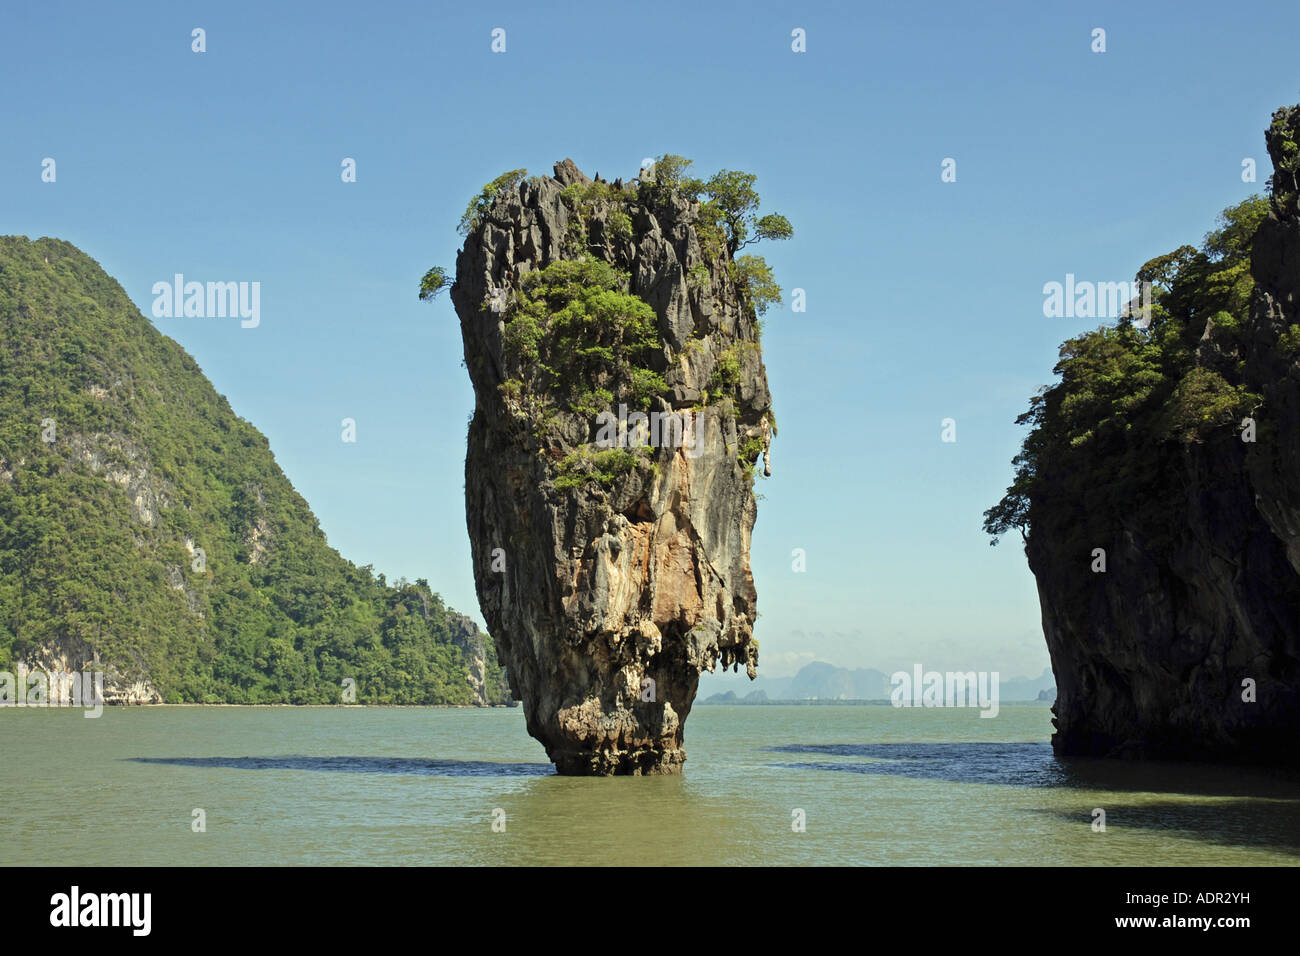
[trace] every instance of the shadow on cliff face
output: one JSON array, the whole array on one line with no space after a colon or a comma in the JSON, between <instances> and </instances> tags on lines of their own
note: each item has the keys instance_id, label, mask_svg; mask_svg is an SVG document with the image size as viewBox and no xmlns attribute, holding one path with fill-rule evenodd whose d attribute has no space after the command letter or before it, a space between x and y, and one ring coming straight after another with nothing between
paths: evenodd
<instances>
[{"instance_id":1,"label":"shadow on cliff face","mask_svg":"<svg viewBox=\"0 0 1300 956\"><path fill-rule=\"evenodd\" d=\"M457 777L514 776L554 776L554 768L548 763L503 763L398 757L339 756L327 757L285 755L257 757L178 757L160 758L146 757L126 758L132 762L206 768L219 768L243 770L299 770Z\"/></svg>"},{"instance_id":2,"label":"shadow on cliff face","mask_svg":"<svg viewBox=\"0 0 1300 956\"><path fill-rule=\"evenodd\" d=\"M903 743L794 745L766 748L771 752L838 758L865 758L862 762L842 760L777 764L779 768L897 776L962 783L981 783L1028 787L1053 787L1079 790L1181 794L1203 796L1259 798L1293 802L1300 814L1300 772L1207 764L1193 764L1055 757L1049 743Z\"/></svg>"}]
</instances>

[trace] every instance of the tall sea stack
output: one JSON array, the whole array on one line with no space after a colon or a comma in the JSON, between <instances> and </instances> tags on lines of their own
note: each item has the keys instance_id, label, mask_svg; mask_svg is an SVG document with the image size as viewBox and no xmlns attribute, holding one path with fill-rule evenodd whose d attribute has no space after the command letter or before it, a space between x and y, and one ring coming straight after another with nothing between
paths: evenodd
<instances>
[{"instance_id":1,"label":"tall sea stack","mask_svg":"<svg viewBox=\"0 0 1300 956\"><path fill-rule=\"evenodd\" d=\"M468 216L451 292L477 402L467 437L466 508L478 597L516 697L522 700L529 729L563 775L677 774L685 758L683 732L702 670L743 666L753 678L759 649L752 635L757 603L748 550L757 511L752 477L756 459L765 458L773 419L754 303L726 233L693 196L665 183L590 180L568 159L554 166L554 177L515 178L485 193L479 215Z\"/></svg>"}]
</instances>

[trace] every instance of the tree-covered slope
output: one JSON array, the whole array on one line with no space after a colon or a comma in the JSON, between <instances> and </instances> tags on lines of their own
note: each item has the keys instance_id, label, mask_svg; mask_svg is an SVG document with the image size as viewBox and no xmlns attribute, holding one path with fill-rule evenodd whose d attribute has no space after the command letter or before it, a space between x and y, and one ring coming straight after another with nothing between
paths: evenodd
<instances>
[{"instance_id":1,"label":"tree-covered slope","mask_svg":"<svg viewBox=\"0 0 1300 956\"><path fill-rule=\"evenodd\" d=\"M337 703L347 677L355 681L357 703L501 703L504 685L491 642L467 619L446 607L423 580L390 585L332 550L310 509L280 470L264 436L233 412L182 347L156 330L98 264L66 241L0 236L0 670L96 667L105 671L108 699L216 702Z\"/></svg>"}]
</instances>

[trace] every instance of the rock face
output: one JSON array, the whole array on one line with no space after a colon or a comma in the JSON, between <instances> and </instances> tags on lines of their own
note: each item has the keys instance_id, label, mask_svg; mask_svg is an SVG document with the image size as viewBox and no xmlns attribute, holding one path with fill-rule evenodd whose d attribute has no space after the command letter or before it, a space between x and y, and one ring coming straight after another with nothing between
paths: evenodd
<instances>
[{"instance_id":1,"label":"rock face","mask_svg":"<svg viewBox=\"0 0 1300 956\"><path fill-rule=\"evenodd\" d=\"M1300 106L1277 111L1266 135L1267 148L1274 166L1272 215L1261 224L1253 246L1252 274L1257 282L1246 349L1246 372L1251 384L1262 393L1278 432L1275 440L1257 442L1249 459L1249 469L1257 506L1270 531L1284 544L1287 561L1293 570L1300 571L1300 361L1278 355L1277 342L1300 317L1300 186L1298 179L1295 137L1300 134Z\"/></svg>"},{"instance_id":2,"label":"rock face","mask_svg":"<svg viewBox=\"0 0 1300 956\"><path fill-rule=\"evenodd\" d=\"M474 703L478 706L517 706L517 702L512 699L507 684L501 677L492 640L466 615L452 613L446 618L451 631L451 643L460 649L466 664L468 681L472 689Z\"/></svg>"},{"instance_id":3,"label":"rock face","mask_svg":"<svg viewBox=\"0 0 1300 956\"><path fill-rule=\"evenodd\" d=\"M661 186L593 183L566 159L554 173L502 190L469 234L458 257L452 299L460 319L466 362L476 394L466 465L466 507L478 596L513 691L525 707L528 728L563 775L678 773L685 758L683 732L702 670L743 665L753 678L757 661L756 594L749 564L750 535L757 514L751 472L770 435L770 400L754 314L734 282L730 253L710 245L698 226L699 204ZM558 262L585 259L607 263L622 275L623 290L652 307L658 337L648 363L667 388L639 403L608 381L608 405L576 412L526 371L507 341L530 275ZM618 416L620 403L630 412L675 414L684 427L683 441L627 441L636 453L618 469L602 471L590 458L601 437L598 410Z\"/></svg>"},{"instance_id":4,"label":"rock face","mask_svg":"<svg viewBox=\"0 0 1300 956\"><path fill-rule=\"evenodd\" d=\"M1225 377L1261 395L1256 442L1245 441L1231 425L1203 441L1164 454L1159 465L1159 491L1176 517L1169 528L1129 522L1106 539L1107 574L1080 574L1087 561L1077 553L1064 553L1052 535L1030 534L1026 551L1039 589L1043 625L1057 682L1055 749L1059 754L1300 763L1300 481L1300 360L1278 342L1300 319L1300 219L1297 215L1295 146L1300 107L1277 112L1266 140L1276 169L1271 211L1254 236L1250 270L1255 282L1249 313L1230 363L1219 360L1212 320L1206 325L1197 362L1224 370ZM1040 507L1069 508L1044 496Z\"/></svg>"}]
</instances>

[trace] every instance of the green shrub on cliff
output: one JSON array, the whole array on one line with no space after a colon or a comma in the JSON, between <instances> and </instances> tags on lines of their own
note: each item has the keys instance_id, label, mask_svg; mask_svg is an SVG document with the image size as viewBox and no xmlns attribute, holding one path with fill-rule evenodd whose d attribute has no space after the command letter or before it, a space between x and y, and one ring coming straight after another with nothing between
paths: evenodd
<instances>
[{"instance_id":1,"label":"green shrub on cliff","mask_svg":"<svg viewBox=\"0 0 1300 956\"><path fill-rule=\"evenodd\" d=\"M1167 404L1166 431L1172 437L1181 441L1195 441L1218 428L1235 425L1258 399L1243 386L1232 386L1219 372L1196 365L1189 370L1176 387Z\"/></svg>"},{"instance_id":2,"label":"green shrub on cliff","mask_svg":"<svg viewBox=\"0 0 1300 956\"><path fill-rule=\"evenodd\" d=\"M522 293L506 314L503 341L508 359L519 368L519 377L532 381L537 391L571 411L590 413L593 388L605 395L640 405L668 389L661 375L650 366L650 360L660 348L655 312L646 302L624 291L628 279L602 260L561 260L524 277Z\"/></svg>"},{"instance_id":3,"label":"green shrub on cliff","mask_svg":"<svg viewBox=\"0 0 1300 956\"><path fill-rule=\"evenodd\" d=\"M614 235L622 239L631 239L633 235L632 220L624 209L616 207L610 210L608 220L610 228Z\"/></svg>"},{"instance_id":4,"label":"green shrub on cliff","mask_svg":"<svg viewBox=\"0 0 1300 956\"><path fill-rule=\"evenodd\" d=\"M703 204L716 213L718 220L725 230L728 252L733 256L741 249L762 239L781 240L791 238L793 231L789 221L781 214L758 215L760 198L754 187L756 174L721 169L701 185L701 193L707 198Z\"/></svg>"},{"instance_id":5,"label":"green shrub on cliff","mask_svg":"<svg viewBox=\"0 0 1300 956\"><path fill-rule=\"evenodd\" d=\"M645 460L641 449L631 449L617 448L594 451L584 448L566 456L559 464L556 472L555 487L561 491L580 487L588 481L595 481L603 487L609 487L617 477L634 470Z\"/></svg>"},{"instance_id":6,"label":"green shrub on cliff","mask_svg":"<svg viewBox=\"0 0 1300 956\"><path fill-rule=\"evenodd\" d=\"M429 269L421 280L419 299L423 301L432 301L442 289L448 286L451 280L444 268L439 266L434 266Z\"/></svg>"},{"instance_id":7,"label":"green shrub on cliff","mask_svg":"<svg viewBox=\"0 0 1300 956\"><path fill-rule=\"evenodd\" d=\"M701 202L701 218L723 228L728 252L733 256L741 249L762 239L781 240L791 238L793 230L787 218L775 213L759 216L758 211L761 200L755 188L756 174L724 169L703 180L686 175L694 161L674 154L663 154L655 160L650 189L669 190Z\"/></svg>"},{"instance_id":8,"label":"green shrub on cliff","mask_svg":"<svg viewBox=\"0 0 1300 956\"><path fill-rule=\"evenodd\" d=\"M1300 355L1300 324L1293 324L1278 338L1277 349L1280 355L1290 358Z\"/></svg>"},{"instance_id":9,"label":"green shrub on cliff","mask_svg":"<svg viewBox=\"0 0 1300 956\"><path fill-rule=\"evenodd\" d=\"M736 256L740 250L759 241L791 239L794 230L786 217L778 213L759 214L761 200L755 188L756 174L724 169L703 180L686 175L693 161L674 154L663 154L654 162L654 172L638 184L628 183L620 189L607 182L574 183L562 189L560 196L573 212L562 241L563 254L570 259L583 259L588 253L590 220L600 208L611 233L622 240L634 238L631 211L639 201L653 202L667 194L677 195L700 203L694 226L704 263L696 263L687 274L692 288L701 288L708 281L708 263L722 263L756 318L781 300L782 292L764 258L756 255ZM457 227L462 236L479 229L487 212L503 190L517 186L527 175L526 169L516 169L494 178L471 200ZM420 285L420 299L430 301L451 282L445 269L436 266L427 271Z\"/></svg>"},{"instance_id":10,"label":"green shrub on cliff","mask_svg":"<svg viewBox=\"0 0 1300 956\"><path fill-rule=\"evenodd\" d=\"M527 169L518 169L505 172L484 186L480 192L470 202L457 227L458 231L461 235L467 235L477 229L482 221L482 217L491 206L500 190L517 186L527 175Z\"/></svg>"},{"instance_id":11,"label":"green shrub on cliff","mask_svg":"<svg viewBox=\"0 0 1300 956\"><path fill-rule=\"evenodd\" d=\"M600 181L594 181L587 183L572 183L559 194L572 213L562 245L564 254L572 258L581 258L589 252L587 247L590 220L599 211L603 213L610 232L618 239L629 240L633 237L633 225L629 211L636 203L638 195L635 185L629 184L617 189L613 184Z\"/></svg>"},{"instance_id":12,"label":"green shrub on cliff","mask_svg":"<svg viewBox=\"0 0 1300 956\"><path fill-rule=\"evenodd\" d=\"M1172 475L1180 466L1179 449L1189 443L1236 438L1238 423L1261 402L1240 380L1239 332L1248 315L1253 283L1249 270L1252 237L1267 212L1267 200L1256 196L1226 210L1198 250L1188 245L1147 262L1136 276L1153 284L1149 326L1141 329L1132 316L1064 342L1055 371L1061 380L1032 397L1029 408L1016 422L1032 426L1014 463L1015 477L1003 498L985 513L984 527L995 545L1000 535L1014 528L1027 536L1044 527L1065 540L1083 535L1090 522L1104 527L1140 526L1149 538L1172 532L1178 519L1165 488L1177 485Z\"/></svg>"},{"instance_id":13,"label":"green shrub on cliff","mask_svg":"<svg viewBox=\"0 0 1300 956\"><path fill-rule=\"evenodd\" d=\"M746 303L754 312L756 317L764 315L771 306L781 301L782 291L780 287L775 281L771 269L761 256L745 255L737 258L729 264L730 272Z\"/></svg>"},{"instance_id":14,"label":"green shrub on cliff","mask_svg":"<svg viewBox=\"0 0 1300 956\"><path fill-rule=\"evenodd\" d=\"M715 365L709 383L709 391L715 395L730 394L740 382L741 367L738 348L734 345L724 349L716 355Z\"/></svg>"},{"instance_id":15,"label":"green shrub on cliff","mask_svg":"<svg viewBox=\"0 0 1300 956\"><path fill-rule=\"evenodd\" d=\"M781 301L781 291L764 259L754 255L735 257L740 250L761 240L784 240L792 237L793 229L787 218L779 213L759 214L761 199L755 188L756 174L724 169L703 180L687 176L693 161L674 154L664 154L654 162L654 179L646 188L652 197L659 192L671 192L699 202L700 206L695 228L702 254L707 262L726 261L730 273L749 305L761 316L771 304Z\"/></svg>"},{"instance_id":16,"label":"green shrub on cliff","mask_svg":"<svg viewBox=\"0 0 1300 956\"><path fill-rule=\"evenodd\" d=\"M687 175L692 161L669 153L656 161L654 171L624 186L600 181L572 182L558 192L569 214L560 245L561 260L524 276L502 311L503 381L498 390L514 415L531 420L533 434L542 439L568 412L589 420L623 402L638 410L667 393L665 351L653 308L629 291L629 276L617 271L605 258L623 261L624 252L608 241L634 239L634 222L647 211L661 213L666 205L675 221L693 226L700 254L688 253L687 283L692 292L736 299L758 330L761 317L783 294L762 256L735 254L755 242L790 238L793 230L785 216L775 213L762 214L753 174L724 169L703 181ZM727 417L734 416L741 366L738 342L724 347L715 367L700 369L711 376L695 408L720 402ZM463 232L481 228L487 211L524 173L517 169L490 182L471 203L461 223ZM445 283L445 273L434 268L426 278L430 299ZM574 460L561 472L561 488L581 480ZM704 350L703 341L693 336L683 349L693 356ZM757 337L741 328L740 338ZM621 473L601 470L606 477Z\"/></svg>"},{"instance_id":17,"label":"green shrub on cliff","mask_svg":"<svg viewBox=\"0 0 1300 956\"><path fill-rule=\"evenodd\" d=\"M1289 184L1294 184L1300 171L1300 145L1296 140L1295 117L1293 108L1288 111L1280 111L1274 118L1271 131L1278 140L1276 153L1274 154L1276 170L1274 176L1270 177L1269 186L1280 206L1287 208L1295 203L1296 194Z\"/></svg>"}]
</instances>

